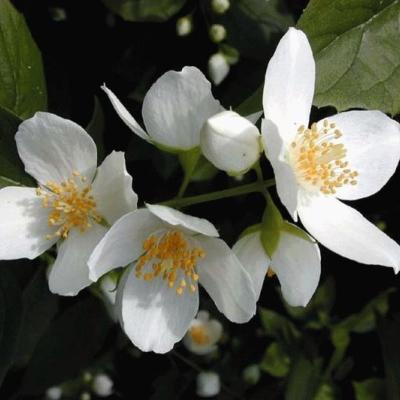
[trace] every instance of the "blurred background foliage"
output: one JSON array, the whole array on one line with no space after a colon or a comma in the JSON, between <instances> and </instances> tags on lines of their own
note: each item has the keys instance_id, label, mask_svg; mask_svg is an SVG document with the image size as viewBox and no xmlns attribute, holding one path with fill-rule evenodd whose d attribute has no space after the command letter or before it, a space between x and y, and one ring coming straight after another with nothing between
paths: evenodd
<instances>
[{"instance_id":1,"label":"blurred background foliage","mask_svg":"<svg viewBox=\"0 0 400 400\"><path fill-rule=\"evenodd\" d=\"M0 0L0 186L32 183L24 173L15 148L14 137L18 124L38 110L46 110L74 120L87 128L97 143L101 157L114 149L125 151L135 190L143 201L155 202L172 198L176 193L183 174L175 156L160 152L131 133L116 116L99 88L104 81L113 89L135 115L139 116L144 95L153 82L165 71L194 64L214 79L210 57L216 54L222 55L228 75L212 89L224 105L248 113L261 109L261 90L266 67L279 39L288 27L296 24L308 34L317 60L317 85L312 118L316 120L337 109L376 108L395 116L400 112L400 58L399 35L400 1L393 0L231 0L229 9L221 13L209 0L90 0L75 2L65 0L19 1ZM76 298L62 298L49 294L45 272L52 259L50 253L30 263L24 259L0 264L0 399L43 399L49 386L62 385L64 398L77 399L91 392L92 376L102 370L115 381L112 399L195 399L195 381L199 370L212 370L220 375L222 386L218 399L266 399L307 400L355 399L360 400L400 399L400 345L399 280L389 269L357 265L322 248L323 272L320 287L307 308L291 308L283 302L275 278L267 279L259 304L258 315L247 325L232 325L222 318L203 292L201 307L223 322L224 334L216 353L205 356L193 355L179 343L168 355L144 354L133 347L109 316L98 288L84 291ZM190 213L210 218L230 245L243 229L259 221L263 211L263 201L256 194L192 207ZM372 199L357 201L357 207L396 240L400 242L400 179L398 174ZM237 181L217 171L203 159L187 192L194 194L237 185ZM272 174L266 162L264 168L267 176ZM254 179L250 174L242 182Z\"/></svg>"}]
</instances>

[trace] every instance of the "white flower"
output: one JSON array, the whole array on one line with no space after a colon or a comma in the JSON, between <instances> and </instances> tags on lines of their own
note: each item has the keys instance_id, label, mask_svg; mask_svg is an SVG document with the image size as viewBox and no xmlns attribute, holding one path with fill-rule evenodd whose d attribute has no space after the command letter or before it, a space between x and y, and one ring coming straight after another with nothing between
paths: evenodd
<instances>
[{"instance_id":1,"label":"white flower","mask_svg":"<svg viewBox=\"0 0 400 400\"><path fill-rule=\"evenodd\" d=\"M61 388L62 387L56 386L52 387L51 387L46 390L46 398L49 400L59 400L62 398L62 394L63 392Z\"/></svg>"},{"instance_id":2,"label":"white flower","mask_svg":"<svg viewBox=\"0 0 400 400\"><path fill-rule=\"evenodd\" d=\"M115 110L127 126L142 139L172 151L186 151L198 147L200 142L200 131L205 121L211 116L223 110L222 106L212 95L210 82L206 78L201 71L194 67L184 67L181 72L169 71L160 77L151 87L144 98L142 112L144 122L147 132L143 129L112 92L105 86L101 87L108 96Z\"/></svg>"},{"instance_id":3,"label":"white flower","mask_svg":"<svg viewBox=\"0 0 400 400\"><path fill-rule=\"evenodd\" d=\"M125 213L136 209L137 197L131 187L132 179L126 170L123 152L112 152L97 169L97 148L91 137L78 124L49 113L36 113L35 116L23 122L16 133L16 142L19 155L25 166L25 171L38 181L39 188L21 187L6 187L0 190L0 260L24 258L34 259L57 242L58 248L58 256L49 274L49 285L52 292L64 295L75 295L82 289L91 284L87 262L89 256L97 243L107 231L104 222L111 224Z\"/></svg>"},{"instance_id":4,"label":"white flower","mask_svg":"<svg viewBox=\"0 0 400 400\"><path fill-rule=\"evenodd\" d=\"M208 65L208 72L211 79L214 84L218 85L226 78L229 73L230 69L230 65L225 57L222 53L219 52L214 54L209 58Z\"/></svg>"},{"instance_id":5,"label":"white flower","mask_svg":"<svg viewBox=\"0 0 400 400\"><path fill-rule=\"evenodd\" d=\"M223 330L222 324L218 320L209 318L209 313L206 311L199 311L196 318L191 322L188 330L183 340L185 347L194 354L205 355L214 352L217 348L217 343L221 338Z\"/></svg>"},{"instance_id":6,"label":"white flower","mask_svg":"<svg viewBox=\"0 0 400 400\"><path fill-rule=\"evenodd\" d=\"M279 234L279 240L274 251L272 253L271 257L267 254L262 244L260 230L252 230L246 234L234 245L233 250L248 272L252 279L257 299L260 295L264 280L267 275L272 276L276 274L281 285L282 294L287 303L292 306L306 306L317 288L320 277L321 267L321 259L318 244L308 235L298 227L283 220Z\"/></svg>"},{"instance_id":7,"label":"white flower","mask_svg":"<svg viewBox=\"0 0 400 400\"><path fill-rule=\"evenodd\" d=\"M220 378L218 374L214 372L200 372L197 377L196 382L196 394L200 397L206 398L215 396L220 393L221 387Z\"/></svg>"},{"instance_id":8,"label":"white flower","mask_svg":"<svg viewBox=\"0 0 400 400\"><path fill-rule=\"evenodd\" d=\"M200 138L201 148L204 155L212 164L218 168L227 172L232 175L240 175L246 172L258 161L261 150L260 133L256 126L252 123L249 120L232 111L224 111L215 115L207 120L202 129Z\"/></svg>"},{"instance_id":9,"label":"white flower","mask_svg":"<svg viewBox=\"0 0 400 400\"><path fill-rule=\"evenodd\" d=\"M95 394L100 397L106 397L110 396L113 392L113 382L109 376L103 373L96 375L92 383L92 389Z\"/></svg>"},{"instance_id":10,"label":"white flower","mask_svg":"<svg viewBox=\"0 0 400 400\"><path fill-rule=\"evenodd\" d=\"M355 111L343 112L308 126L315 84L315 62L306 36L301 31L291 28L280 42L267 68L265 81L263 101L265 119L262 125L263 142L269 159L273 167L280 199L295 220L299 216L306 229L320 242L331 250L343 256L361 263L388 266L398 271L400 264L400 247L392 240L355 210L339 200L355 200L369 196L380 190L394 173L400 158L400 125L379 111Z\"/></svg>"},{"instance_id":11,"label":"white flower","mask_svg":"<svg viewBox=\"0 0 400 400\"><path fill-rule=\"evenodd\" d=\"M147 205L147 209L141 209L130 213L120 218L99 243L89 259L90 277L95 280L112 269L138 261L127 269L120 281L117 292L117 307L121 324L126 333L133 343L143 351L167 352L184 336L197 312L199 305L198 283L199 281L214 301L217 307L231 321L240 323L247 322L255 313L255 295L251 279L233 252L218 236L216 228L206 220L186 215L169 207L157 205Z\"/></svg>"}]
</instances>

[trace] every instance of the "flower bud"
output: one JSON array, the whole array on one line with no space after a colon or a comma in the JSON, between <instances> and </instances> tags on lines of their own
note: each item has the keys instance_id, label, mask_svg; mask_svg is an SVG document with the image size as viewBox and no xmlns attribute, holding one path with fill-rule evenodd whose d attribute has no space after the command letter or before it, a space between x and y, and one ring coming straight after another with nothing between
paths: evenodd
<instances>
[{"instance_id":1,"label":"flower bud","mask_svg":"<svg viewBox=\"0 0 400 400\"><path fill-rule=\"evenodd\" d=\"M261 374L259 366L255 364L254 364L247 366L243 371L243 379L247 384L252 385L256 385L260 379Z\"/></svg>"},{"instance_id":2,"label":"flower bud","mask_svg":"<svg viewBox=\"0 0 400 400\"><path fill-rule=\"evenodd\" d=\"M99 374L95 376L95 377L92 384L92 389L95 394L100 397L106 397L110 396L113 392L113 382L109 376L105 374Z\"/></svg>"},{"instance_id":3,"label":"flower bud","mask_svg":"<svg viewBox=\"0 0 400 400\"><path fill-rule=\"evenodd\" d=\"M91 394L88 392L83 392L80 397L80 400L91 400Z\"/></svg>"},{"instance_id":4,"label":"flower bud","mask_svg":"<svg viewBox=\"0 0 400 400\"><path fill-rule=\"evenodd\" d=\"M203 126L200 136L200 142L202 151L205 157L214 165L218 168L232 175L236 175L245 173L256 163L259 158L261 150L260 139L260 133L256 126L246 119L235 112L231 111L224 111L208 119Z\"/></svg>"},{"instance_id":5,"label":"flower bud","mask_svg":"<svg viewBox=\"0 0 400 400\"><path fill-rule=\"evenodd\" d=\"M216 396L220 391L220 380L219 375L213 372L202 372L198 374L196 381L196 394L200 397L206 398Z\"/></svg>"},{"instance_id":6,"label":"flower bud","mask_svg":"<svg viewBox=\"0 0 400 400\"><path fill-rule=\"evenodd\" d=\"M57 400L61 399L62 395L62 391L61 387L55 386L53 387L51 387L46 390L46 399L51 400Z\"/></svg>"},{"instance_id":7,"label":"flower bud","mask_svg":"<svg viewBox=\"0 0 400 400\"><path fill-rule=\"evenodd\" d=\"M214 24L210 27L209 34L209 35L211 39L214 43L219 43L223 41L226 37L227 36L227 32L224 26L220 24Z\"/></svg>"},{"instance_id":8,"label":"flower bud","mask_svg":"<svg viewBox=\"0 0 400 400\"><path fill-rule=\"evenodd\" d=\"M192 32L193 28L192 20L190 16L185 16L178 19L176 25L176 31L178 36L186 36L190 34Z\"/></svg>"},{"instance_id":9,"label":"flower bud","mask_svg":"<svg viewBox=\"0 0 400 400\"><path fill-rule=\"evenodd\" d=\"M211 5L213 11L217 14L224 14L230 7L230 1L228 0L212 0Z\"/></svg>"},{"instance_id":10,"label":"flower bud","mask_svg":"<svg viewBox=\"0 0 400 400\"><path fill-rule=\"evenodd\" d=\"M223 54L219 53L214 53L210 58L208 62L208 69L209 75L214 84L218 85L225 79L228 74L230 70L230 66L227 61Z\"/></svg>"}]
</instances>

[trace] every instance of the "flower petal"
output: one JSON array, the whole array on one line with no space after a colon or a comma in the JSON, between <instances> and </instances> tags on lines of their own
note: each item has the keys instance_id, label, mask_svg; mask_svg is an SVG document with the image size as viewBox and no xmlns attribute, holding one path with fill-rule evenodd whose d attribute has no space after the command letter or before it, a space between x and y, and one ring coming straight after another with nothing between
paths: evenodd
<instances>
[{"instance_id":1,"label":"flower petal","mask_svg":"<svg viewBox=\"0 0 400 400\"><path fill-rule=\"evenodd\" d=\"M51 292L61 295L68 296L73 296L78 295L79 291L93 283L89 278L89 270L87 263L90 255L97 244L105 234L108 229L95 223L90 229L85 232L81 232L76 229L71 230L68 236L58 247L58 252L57 257L49 273L49 287Z\"/></svg>"},{"instance_id":2,"label":"flower petal","mask_svg":"<svg viewBox=\"0 0 400 400\"><path fill-rule=\"evenodd\" d=\"M184 228L191 233L199 233L207 236L214 237L220 236L214 225L205 219L199 218L193 216L187 215L179 211L172 208L166 206L145 204L150 212L159 218L163 221L173 226L179 226Z\"/></svg>"},{"instance_id":3,"label":"flower petal","mask_svg":"<svg viewBox=\"0 0 400 400\"><path fill-rule=\"evenodd\" d=\"M91 182L95 173L97 162L97 151L95 143L82 127L67 119L62 118L53 114L44 112L37 112L33 117L21 123L15 137L19 154L25 166L25 170L39 182L44 185L49 181L61 182L71 178L73 171L78 171Z\"/></svg>"},{"instance_id":4,"label":"flower petal","mask_svg":"<svg viewBox=\"0 0 400 400\"><path fill-rule=\"evenodd\" d=\"M182 339L198 309L199 301L198 292L192 293L186 291L181 295L177 295L174 289L169 288L164 279L158 278L151 281L146 281L135 276L134 265L125 272L124 277L119 284L117 298L117 307L119 307L120 321L125 332L132 342L143 351L153 351L157 353L165 353L172 349L174 344Z\"/></svg>"},{"instance_id":5,"label":"flower petal","mask_svg":"<svg viewBox=\"0 0 400 400\"><path fill-rule=\"evenodd\" d=\"M113 269L121 266L125 266L134 261L143 253L143 241L153 232L165 226L159 219L155 217L146 209L139 209L123 216L118 220L114 224L95 248L88 261L90 279L96 281L103 275Z\"/></svg>"},{"instance_id":6,"label":"flower petal","mask_svg":"<svg viewBox=\"0 0 400 400\"><path fill-rule=\"evenodd\" d=\"M335 123L343 135L337 142L343 143L347 150L346 159L349 163L349 168L358 172L357 181L357 185L345 185L341 188L337 188L337 193L336 197L347 200L353 200L369 196L380 190L394 173L399 162L400 156L400 124L379 111L351 111L338 114L328 118L330 123ZM318 124L322 126L322 120Z\"/></svg>"},{"instance_id":7,"label":"flower petal","mask_svg":"<svg viewBox=\"0 0 400 400\"><path fill-rule=\"evenodd\" d=\"M200 282L215 303L219 311L223 313L231 322L242 323L246 322L252 318L256 311L256 297L251 278L233 252L226 244L223 240L203 236L196 238L207 255L198 264L198 270L200 278Z\"/></svg>"},{"instance_id":8,"label":"flower petal","mask_svg":"<svg viewBox=\"0 0 400 400\"><path fill-rule=\"evenodd\" d=\"M270 260L263 247L260 238L260 231L245 235L239 239L232 249L252 279L257 300L259 298L266 275L270 264Z\"/></svg>"},{"instance_id":9,"label":"flower petal","mask_svg":"<svg viewBox=\"0 0 400 400\"><path fill-rule=\"evenodd\" d=\"M321 243L329 249L347 258L366 264L379 265L391 267L397 272L400 266L400 246L375 226L367 220L356 210L344 204L335 198L323 196L303 196L298 210L301 221L307 230Z\"/></svg>"},{"instance_id":10,"label":"flower petal","mask_svg":"<svg viewBox=\"0 0 400 400\"><path fill-rule=\"evenodd\" d=\"M286 146L278 132L276 125L272 121L263 119L261 127L263 145L267 156L273 168L275 177L277 192L281 201L295 221L297 221L297 213L298 191L299 189L296 177L293 170L288 161L288 154Z\"/></svg>"},{"instance_id":11,"label":"flower petal","mask_svg":"<svg viewBox=\"0 0 400 400\"><path fill-rule=\"evenodd\" d=\"M205 121L213 115L223 110L220 104L212 95L210 82L206 78L201 71L194 67L184 67L181 72L169 71L163 75L155 82L147 93L143 103L143 118L149 134L154 142L175 149L188 150L198 146L200 142L200 131Z\"/></svg>"},{"instance_id":12,"label":"flower petal","mask_svg":"<svg viewBox=\"0 0 400 400\"><path fill-rule=\"evenodd\" d=\"M55 243L57 239L50 240L46 239L46 235L53 233L48 224L48 217L49 211L41 206L41 199L37 196L34 188L18 187L6 187L0 190L0 221L1 226L0 233L0 260L7 260L23 258L33 259L41 254Z\"/></svg>"},{"instance_id":13,"label":"flower petal","mask_svg":"<svg viewBox=\"0 0 400 400\"><path fill-rule=\"evenodd\" d=\"M127 213L136 209L138 197L132 188L132 178L126 169L124 152L113 152L107 156L99 167L92 188L92 193L97 204L97 210L101 216L105 218L109 224L113 224L118 218Z\"/></svg>"},{"instance_id":14,"label":"flower petal","mask_svg":"<svg viewBox=\"0 0 400 400\"><path fill-rule=\"evenodd\" d=\"M287 303L292 306L306 306L315 292L319 282L321 271L321 258L318 245L310 236L308 240L282 229L278 247L272 258L271 265L272 270L276 273L281 285L282 294Z\"/></svg>"},{"instance_id":15,"label":"flower petal","mask_svg":"<svg viewBox=\"0 0 400 400\"><path fill-rule=\"evenodd\" d=\"M315 63L310 45L306 36L302 31L292 28L290 28L280 41L275 52L268 65L266 73L263 97L263 103L265 118L269 119L275 123L284 142L290 142L295 135L298 126L303 125L307 126L313 98L315 82Z\"/></svg>"}]
</instances>

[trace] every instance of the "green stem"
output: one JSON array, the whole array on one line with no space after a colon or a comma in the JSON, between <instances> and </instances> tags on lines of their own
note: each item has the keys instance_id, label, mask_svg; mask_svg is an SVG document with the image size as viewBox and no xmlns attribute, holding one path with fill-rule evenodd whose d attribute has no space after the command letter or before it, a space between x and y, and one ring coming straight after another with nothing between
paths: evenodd
<instances>
[{"instance_id":1,"label":"green stem","mask_svg":"<svg viewBox=\"0 0 400 400\"><path fill-rule=\"evenodd\" d=\"M263 173L259 162L257 162L253 167L256 173L258 182L261 184L264 180ZM266 186L263 185L262 192L265 198L268 200L268 192Z\"/></svg>"},{"instance_id":2,"label":"green stem","mask_svg":"<svg viewBox=\"0 0 400 400\"><path fill-rule=\"evenodd\" d=\"M199 148L195 148L181 153L178 156L182 167L184 171L184 178L177 194L177 198L182 198L191 180L191 178L201 156L201 152Z\"/></svg>"},{"instance_id":3,"label":"green stem","mask_svg":"<svg viewBox=\"0 0 400 400\"><path fill-rule=\"evenodd\" d=\"M178 198L163 202L158 204L161 205L178 208L186 207L191 205L213 201L226 198L239 196L255 192L263 192L265 188L275 185L275 179L270 179L262 182L258 182L252 183L229 189L222 190L200 195L182 198Z\"/></svg>"},{"instance_id":4,"label":"green stem","mask_svg":"<svg viewBox=\"0 0 400 400\"><path fill-rule=\"evenodd\" d=\"M184 177L178 192L177 197L181 199L186 190L188 185L189 185L191 178L191 174L185 172Z\"/></svg>"}]
</instances>

